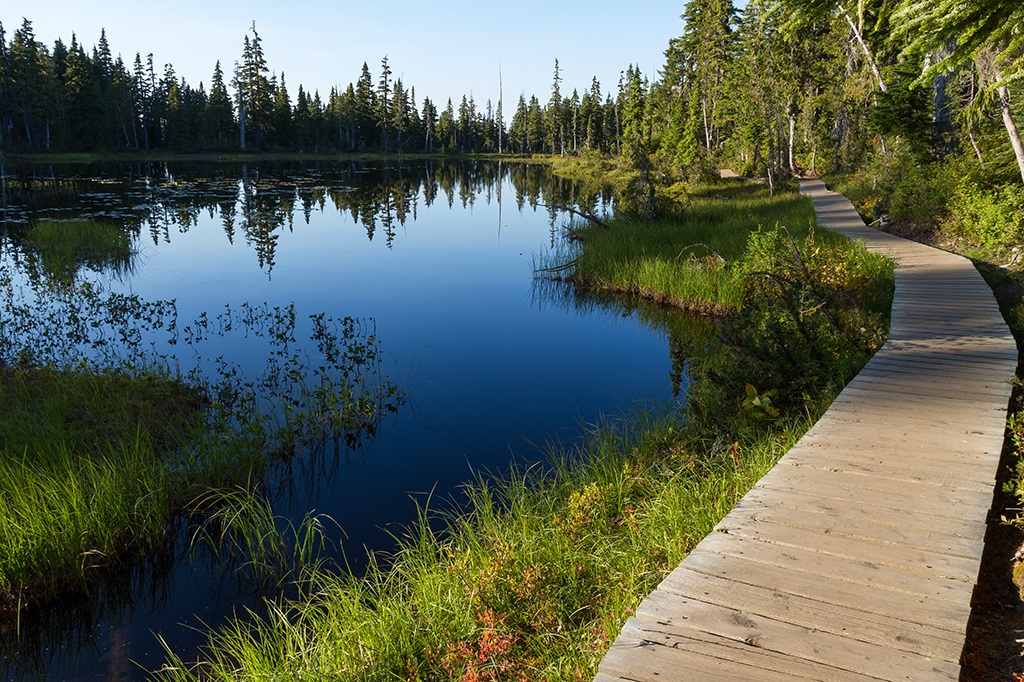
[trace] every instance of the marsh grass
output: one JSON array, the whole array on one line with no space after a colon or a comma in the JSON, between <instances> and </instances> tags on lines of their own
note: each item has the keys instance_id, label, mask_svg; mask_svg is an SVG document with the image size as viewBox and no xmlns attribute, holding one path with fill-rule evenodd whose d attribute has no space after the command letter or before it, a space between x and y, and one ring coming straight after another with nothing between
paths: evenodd
<instances>
[{"instance_id":1,"label":"marsh grass","mask_svg":"<svg viewBox=\"0 0 1024 682\"><path fill-rule=\"evenodd\" d=\"M459 513L446 514L447 529L439 533L425 515L400 538L396 554L371 563L364 578L320 569L309 574L300 599L277 602L266 619L241 619L212 634L200 664L190 664L171 655L159 677L170 680L301 679L441 679L480 680L589 679L626 616L672 567L676 565L789 446L807 423L797 420L729 445L702 452L693 449L675 414L642 415L594 429L581 450L552 449L550 469L517 470L498 478L482 476L466 487L467 502Z\"/></svg>"},{"instance_id":2,"label":"marsh grass","mask_svg":"<svg viewBox=\"0 0 1024 682\"><path fill-rule=\"evenodd\" d=\"M195 428L197 409L202 403L201 392L159 374L135 375L119 371L98 375L84 368L63 369L10 367L0 370L0 442L4 455L0 461L0 607L12 608L50 595L83 589L97 567L115 565L130 549L161 544L171 510L182 502L169 495L169 477L162 462Z\"/></svg>"},{"instance_id":3,"label":"marsh grass","mask_svg":"<svg viewBox=\"0 0 1024 682\"><path fill-rule=\"evenodd\" d=\"M234 488L210 489L199 495L190 504L190 515L195 527L190 540L191 553L207 551L224 570L233 574L237 584L262 594L277 594L290 582L305 580L310 571L315 571L321 562L321 555L328 542L324 523L328 522L337 527L327 515L307 514L297 526L288 519L275 515L270 500L255 487L238 486Z\"/></svg>"},{"instance_id":4,"label":"marsh grass","mask_svg":"<svg viewBox=\"0 0 1024 682\"><path fill-rule=\"evenodd\" d=\"M127 231L112 222L81 219L63 221L45 220L35 221L25 235L25 242L29 247L29 268L41 267L48 277L65 282L72 281L80 268L85 266L98 271L111 270L117 273L130 271L133 254L133 238Z\"/></svg>"},{"instance_id":5,"label":"marsh grass","mask_svg":"<svg viewBox=\"0 0 1024 682\"><path fill-rule=\"evenodd\" d=\"M540 274L588 287L633 295L685 311L713 315L724 315L738 310L742 302L744 279L750 268L742 267L749 235L762 228L767 229L782 225L798 240L806 237L814 220L813 206L798 194L785 193L770 197L768 189L761 185L725 180L689 193L670 216L652 220L616 216L609 229L578 221L569 226L570 244L540 257L534 265ZM825 241L837 239L831 235L821 235Z\"/></svg>"}]
</instances>

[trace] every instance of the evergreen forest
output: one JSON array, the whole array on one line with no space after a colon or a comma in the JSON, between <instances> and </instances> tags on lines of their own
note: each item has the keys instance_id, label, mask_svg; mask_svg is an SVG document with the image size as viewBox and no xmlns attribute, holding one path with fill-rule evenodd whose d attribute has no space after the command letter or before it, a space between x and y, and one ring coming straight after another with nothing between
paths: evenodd
<instances>
[{"instance_id":1,"label":"evergreen forest","mask_svg":"<svg viewBox=\"0 0 1024 682\"><path fill-rule=\"evenodd\" d=\"M209 85L186 83L169 63L158 68L153 55L135 55L130 64L115 54L104 31L90 50L75 35L48 46L36 40L31 20L25 19L9 38L0 23L0 148L1 152L152 150L179 152L266 150L293 152L427 152L579 155L591 151L636 160L638 153L684 175L724 164L773 179L806 170L817 173L856 168L875 154L906 150L916 161L932 161L962 150L1005 180L1024 175L1024 153L1019 132L1023 8L1011 0L976 0L970 3L865 0L852 7L826 0L753 0L740 12L730 0L692 0L685 6L683 32L666 47L664 68L653 76L628 65L610 90L595 78L583 89L564 86L556 59L550 93L521 95L513 107L503 101L478 104L471 95L441 103L416 96L415 85L396 78L385 55L375 76L365 62L356 82L322 95L298 85L293 99L284 74L273 71L255 23L244 34L233 73L213 64Z\"/></svg>"}]
</instances>

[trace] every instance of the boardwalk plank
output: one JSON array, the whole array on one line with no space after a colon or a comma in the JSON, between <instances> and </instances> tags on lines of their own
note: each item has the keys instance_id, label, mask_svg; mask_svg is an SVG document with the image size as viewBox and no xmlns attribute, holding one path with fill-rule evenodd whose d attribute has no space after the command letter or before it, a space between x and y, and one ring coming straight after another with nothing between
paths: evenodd
<instances>
[{"instance_id":1,"label":"boardwalk plank","mask_svg":"<svg viewBox=\"0 0 1024 682\"><path fill-rule=\"evenodd\" d=\"M970 609L968 604L929 598L927 596L850 581L823 580L819 574L757 561L745 556L712 552L699 547L690 553L677 570L692 570L727 579L861 611L901 619L954 633L962 639Z\"/></svg>"},{"instance_id":2,"label":"boardwalk plank","mask_svg":"<svg viewBox=\"0 0 1024 682\"><path fill-rule=\"evenodd\" d=\"M933 514L915 510L899 509L869 503L862 501L856 504L815 493L803 493L792 490L772 489L761 486L752 489L742 500L767 505L789 505L799 508L833 514L855 520L867 520L884 519L907 527L937 531L957 537L982 541L984 537L984 528L978 528L978 523L972 519L960 519L944 518L939 526Z\"/></svg>"},{"instance_id":3,"label":"boardwalk plank","mask_svg":"<svg viewBox=\"0 0 1024 682\"><path fill-rule=\"evenodd\" d=\"M864 540L826 532L824 527L791 526L781 523L775 523L773 517L754 519L738 515L730 515L716 527L717 531L748 540L770 543L800 549L806 549L848 559L859 559L870 556L877 565L930 573L959 581L972 582L977 575L978 563L976 558L959 557L930 550L915 549L897 545L880 546L877 542Z\"/></svg>"},{"instance_id":4,"label":"boardwalk plank","mask_svg":"<svg viewBox=\"0 0 1024 682\"><path fill-rule=\"evenodd\" d=\"M834 589L843 589L851 583L892 592L900 592L938 601L947 601L969 609L971 590L964 590L964 581L932 573L883 565L872 560L876 557L846 557L791 545L784 546L737 536L724 532L712 532L700 545L705 551L748 559L759 563L786 568L814 576L818 580L832 585ZM876 554L884 550L876 547Z\"/></svg>"},{"instance_id":5,"label":"boardwalk plank","mask_svg":"<svg viewBox=\"0 0 1024 682\"><path fill-rule=\"evenodd\" d=\"M921 528L894 523L888 523L880 519L853 518L831 512L786 505L767 505L744 498L732 511L730 516L769 520L790 525L817 529L824 534L844 535L868 540L882 544L892 544L970 558L978 558L983 547L983 541L978 538L966 538L959 535L928 528Z\"/></svg>"},{"instance_id":6,"label":"boardwalk plank","mask_svg":"<svg viewBox=\"0 0 1024 682\"><path fill-rule=\"evenodd\" d=\"M685 647L693 637L709 634L804 662L823 665L841 671L857 671L868 676L883 679L897 670L922 669L947 675L958 673L959 666L951 661L924 656L918 653L858 640L847 636L837 635L815 626L803 626L765 617L744 609L735 609L691 598L679 599L677 595L656 592L637 609L637 618L632 621L633 632L665 646ZM685 615L678 614L680 605L684 608Z\"/></svg>"},{"instance_id":7,"label":"boardwalk plank","mask_svg":"<svg viewBox=\"0 0 1024 682\"><path fill-rule=\"evenodd\" d=\"M814 600L777 590L772 590L690 570L675 570L643 604L644 617L650 620L664 619L657 596L662 594L671 609L676 597L699 600L789 623L800 624L813 623L816 629L861 641L948 661L955 661L960 655L962 644L958 635L950 631Z\"/></svg>"}]
</instances>

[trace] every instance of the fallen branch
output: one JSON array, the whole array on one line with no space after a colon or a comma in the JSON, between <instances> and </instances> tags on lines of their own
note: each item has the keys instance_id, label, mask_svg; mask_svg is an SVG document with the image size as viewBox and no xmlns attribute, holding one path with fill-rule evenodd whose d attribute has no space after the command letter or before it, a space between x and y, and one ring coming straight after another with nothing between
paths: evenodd
<instances>
[{"instance_id":1,"label":"fallen branch","mask_svg":"<svg viewBox=\"0 0 1024 682\"><path fill-rule=\"evenodd\" d=\"M610 226L606 223L592 214L586 213L570 207L558 205L541 205L547 208L562 210L569 212L594 223L603 228L610 229Z\"/></svg>"}]
</instances>

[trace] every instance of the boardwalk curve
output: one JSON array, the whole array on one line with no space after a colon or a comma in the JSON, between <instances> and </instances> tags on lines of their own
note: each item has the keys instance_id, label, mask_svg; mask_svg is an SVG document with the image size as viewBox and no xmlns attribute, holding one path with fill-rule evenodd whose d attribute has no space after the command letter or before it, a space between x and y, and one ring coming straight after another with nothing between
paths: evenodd
<instances>
[{"instance_id":1,"label":"boardwalk curve","mask_svg":"<svg viewBox=\"0 0 1024 682\"><path fill-rule=\"evenodd\" d=\"M815 180L801 182L801 191L812 197L820 224L866 242L868 249L893 257L898 262L891 329L887 342L830 406L822 418L638 607L600 665L596 682L710 680L862 681L875 680L957 680L973 590L978 572L1004 431L1010 388L1007 380L1016 370L1017 350L988 286L966 258L867 228L846 198Z\"/></svg>"}]
</instances>

